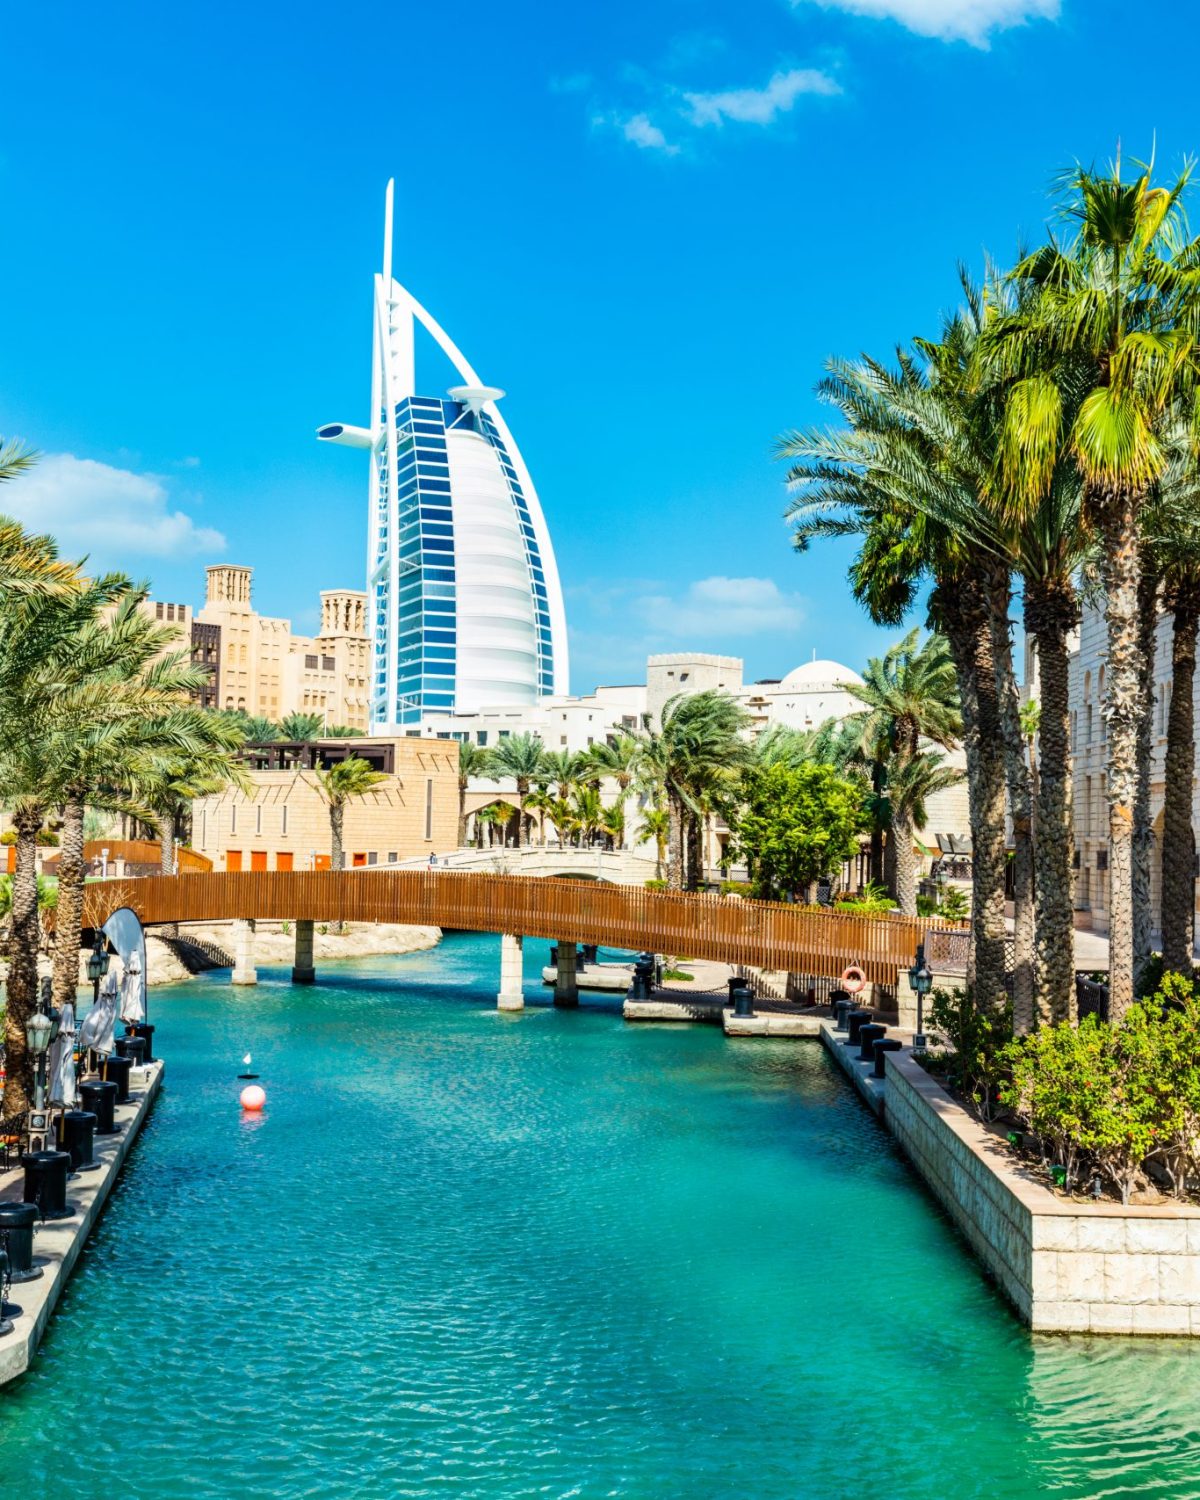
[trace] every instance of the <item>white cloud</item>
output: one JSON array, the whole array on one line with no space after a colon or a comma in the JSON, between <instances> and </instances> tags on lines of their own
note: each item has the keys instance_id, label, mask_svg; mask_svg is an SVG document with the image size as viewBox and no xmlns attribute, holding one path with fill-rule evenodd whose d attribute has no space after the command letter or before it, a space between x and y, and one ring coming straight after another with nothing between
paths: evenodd
<instances>
[{"instance_id":1,"label":"white cloud","mask_svg":"<svg viewBox=\"0 0 1200 1500\"><path fill-rule=\"evenodd\" d=\"M1062 0L792 0L793 5L816 3L827 9L838 9L867 17L893 19L919 35L947 40L962 40L986 48L990 32L1023 24L1036 19L1058 20Z\"/></svg>"},{"instance_id":2,"label":"white cloud","mask_svg":"<svg viewBox=\"0 0 1200 1500\"><path fill-rule=\"evenodd\" d=\"M691 583L680 597L666 593L646 594L629 602L649 631L678 638L687 637L698 645L728 637L744 637L771 632L794 632L804 620L804 601L800 595L783 592L772 579L755 577L736 578L717 575Z\"/></svg>"},{"instance_id":3,"label":"white cloud","mask_svg":"<svg viewBox=\"0 0 1200 1500\"><path fill-rule=\"evenodd\" d=\"M629 116L613 113L593 116L593 126L615 128L626 141L643 149L661 152L666 155L673 156L679 154L679 146L668 141L663 132L646 113L642 112Z\"/></svg>"},{"instance_id":4,"label":"white cloud","mask_svg":"<svg viewBox=\"0 0 1200 1500\"><path fill-rule=\"evenodd\" d=\"M686 92L684 97L689 107L691 123L697 126L720 125L728 121L764 125L770 125L779 114L790 111L799 97L806 94L829 96L842 93L841 86L829 75L818 70L797 68L776 72L762 89L747 88L712 92Z\"/></svg>"},{"instance_id":5,"label":"white cloud","mask_svg":"<svg viewBox=\"0 0 1200 1500\"><path fill-rule=\"evenodd\" d=\"M48 454L27 474L0 489L0 512L11 514L30 528L56 536L63 556L91 555L106 566L124 567L138 557L168 557L224 550L227 541L218 530L198 525L186 512L171 508L168 491L161 478L66 454Z\"/></svg>"}]
</instances>

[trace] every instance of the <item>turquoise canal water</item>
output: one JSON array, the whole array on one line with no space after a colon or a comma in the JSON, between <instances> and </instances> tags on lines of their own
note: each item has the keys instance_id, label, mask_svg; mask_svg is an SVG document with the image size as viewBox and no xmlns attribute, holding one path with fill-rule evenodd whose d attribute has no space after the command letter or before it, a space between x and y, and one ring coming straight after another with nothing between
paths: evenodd
<instances>
[{"instance_id":1,"label":"turquoise canal water","mask_svg":"<svg viewBox=\"0 0 1200 1500\"><path fill-rule=\"evenodd\" d=\"M1200 1350L1184 1344L1031 1339L987 1286L953 1232L816 1044L728 1043L715 1029L626 1026L612 1010L556 1013L532 982L537 1008L515 1017L496 1013L497 940L454 936L433 953L343 965L310 990L268 972L256 990L233 990L224 978L155 992L151 1003L168 1069L166 1088L61 1305L32 1372L0 1394L0 1493L190 1500L272 1497L847 1497L1200 1496ZM263 1119L242 1119L234 1076L249 1049L269 1094ZM546 949L528 944L531 980Z\"/></svg>"}]
</instances>

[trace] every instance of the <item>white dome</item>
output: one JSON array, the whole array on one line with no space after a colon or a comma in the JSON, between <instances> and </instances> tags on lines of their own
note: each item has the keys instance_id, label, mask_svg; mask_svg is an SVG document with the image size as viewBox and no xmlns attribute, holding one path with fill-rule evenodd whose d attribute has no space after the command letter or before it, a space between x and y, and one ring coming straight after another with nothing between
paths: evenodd
<instances>
[{"instance_id":1,"label":"white dome","mask_svg":"<svg viewBox=\"0 0 1200 1500\"><path fill-rule=\"evenodd\" d=\"M792 670L782 679L780 687L787 690L806 693L812 693L846 688L851 690L863 680L854 670L832 660L815 660L803 664Z\"/></svg>"}]
</instances>

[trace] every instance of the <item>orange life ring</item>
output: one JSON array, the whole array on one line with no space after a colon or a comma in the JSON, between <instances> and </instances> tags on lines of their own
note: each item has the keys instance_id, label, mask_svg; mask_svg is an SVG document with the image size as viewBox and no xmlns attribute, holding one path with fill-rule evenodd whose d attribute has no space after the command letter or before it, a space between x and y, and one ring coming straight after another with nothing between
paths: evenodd
<instances>
[{"instance_id":1,"label":"orange life ring","mask_svg":"<svg viewBox=\"0 0 1200 1500\"><path fill-rule=\"evenodd\" d=\"M843 988L851 994L856 995L864 989L867 981L863 971L858 965L848 965L840 976L840 982Z\"/></svg>"}]
</instances>

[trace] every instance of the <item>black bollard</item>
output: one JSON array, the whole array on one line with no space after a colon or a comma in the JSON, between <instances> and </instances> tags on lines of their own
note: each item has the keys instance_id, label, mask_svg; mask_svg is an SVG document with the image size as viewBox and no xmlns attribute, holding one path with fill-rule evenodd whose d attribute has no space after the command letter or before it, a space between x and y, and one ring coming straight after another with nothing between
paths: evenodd
<instances>
[{"instance_id":1,"label":"black bollard","mask_svg":"<svg viewBox=\"0 0 1200 1500\"><path fill-rule=\"evenodd\" d=\"M859 1045L859 1034L861 1027L871 1021L871 1012L863 1009L851 1009L847 1015L847 1023L848 1035L846 1045L853 1047Z\"/></svg>"},{"instance_id":2,"label":"black bollard","mask_svg":"<svg viewBox=\"0 0 1200 1500\"><path fill-rule=\"evenodd\" d=\"M887 1028L879 1023L870 1022L861 1026L859 1032L859 1042L860 1046L859 1055L860 1060L868 1062L873 1060L873 1045L876 1040L884 1036Z\"/></svg>"},{"instance_id":3,"label":"black bollard","mask_svg":"<svg viewBox=\"0 0 1200 1500\"><path fill-rule=\"evenodd\" d=\"M130 1074L133 1066L132 1059L112 1054L102 1060L100 1069L102 1077L115 1083L117 1088L116 1102L121 1105L130 1101Z\"/></svg>"},{"instance_id":4,"label":"black bollard","mask_svg":"<svg viewBox=\"0 0 1200 1500\"><path fill-rule=\"evenodd\" d=\"M96 1118L95 1134L100 1135L115 1134L119 1128L115 1123L114 1115L117 1093L116 1082L104 1080L91 1080L80 1084L80 1096L83 1109L94 1114Z\"/></svg>"},{"instance_id":5,"label":"black bollard","mask_svg":"<svg viewBox=\"0 0 1200 1500\"><path fill-rule=\"evenodd\" d=\"M59 1219L71 1216L74 1210L67 1205L66 1188L70 1157L66 1152L46 1150L24 1154L20 1159L25 1172L24 1187L24 1201L36 1204L42 1219Z\"/></svg>"},{"instance_id":6,"label":"black bollard","mask_svg":"<svg viewBox=\"0 0 1200 1500\"><path fill-rule=\"evenodd\" d=\"M152 1024L143 1022L127 1028L127 1035L131 1034L141 1037L145 1043L144 1062L148 1064L154 1062L153 1045L153 1038L156 1027Z\"/></svg>"},{"instance_id":7,"label":"black bollard","mask_svg":"<svg viewBox=\"0 0 1200 1500\"><path fill-rule=\"evenodd\" d=\"M116 1052L119 1056L129 1058L134 1068L140 1068L144 1064L145 1043L144 1039L135 1035L127 1035L116 1039L114 1044Z\"/></svg>"},{"instance_id":8,"label":"black bollard","mask_svg":"<svg viewBox=\"0 0 1200 1500\"><path fill-rule=\"evenodd\" d=\"M885 1078L885 1058L888 1051L902 1051L903 1044L899 1039L891 1038L879 1038L874 1042L874 1077L881 1079Z\"/></svg>"},{"instance_id":9,"label":"black bollard","mask_svg":"<svg viewBox=\"0 0 1200 1500\"><path fill-rule=\"evenodd\" d=\"M94 1134L97 1123L97 1116L89 1111L72 1110L64 1112L59 1118L59 1147L71 1156L71 1171L76 1172L92 1170L102 1165L94 1157Z\"/></svg>"},{"instance_id":10,"label":"black bollard","mask_svg":"<svg viewBox=\"0 0 1200 1500\"><path fill-rule=\"evenodd\" d=\"M648 1000L651 996L654 978L654 956L647 953L641 953L635 962L633 978L626 998L633 1000Z\"/></svg>"},{"instance_id":11,"label":"black bollard","mask_svg":"<svg viewBox=\"0 0 1200 1500\"><path fill-rule=\"evenodd\" d=\"M837 999L835 1006L835 1031L845 1033L848 1027L848 1013L855 1007L853 1002L847 997Z\"/></svg>"},{"instance_id":12,"label":"black bollard","mask_svg":"<svg viewBox=\"0 0 1200 1500\"><path fill-rule=\"evenodd\" d=\"M754 997L748 982L743 981L740 987L733 991L733 1011L735 1016L748 1018L754 1016Z\"/></svg>"},{"instance_id":13,"label":"black bollard","mask_svg":"<svg viewBox=\"0 0 1200 1500\"><path fill-rule=\"evenodd\" d=\"M43 1274L42 1268L32 1265L34 1225L38 1218L38 1209L36 1203L7 1203L0 1203L0 1238L7 1237L11 1277L13 1283L30 1281L40 1278Z\"/></svg>"},{"instance_id":14,"label":"black bollard","mask_svg":"<svg viewBox=\"0 0 1200 1500\"><path fill-rule=\"evenodd\" d=\"M598 963L598 944L592 943L585 943L581 945L580 956L583 962L594 964Z\"/></svg>"},{"instance_id":15,"label":"black bollard","mask_svg":"<svg viewBox=\"0 0 1200 1500\"><path fill-rule=\"evenodd\" d=\"M737 991L745 986L747 982L742 976L734 976L727 979L728 997L728 1003L732 1008L735 1004L735 997Z\"/></svg>"},{"instance_id":16,"label":"black bollard","mask_svg":"<svg viewBox=\"0 0 1200 1500\"><path fill-rule=\"evenodd\" d=\"M834 988L829 992L828 1001L831 1011L835 1018L835 1029L842 1029L841 1025L836 1023L836 1019L839 1015L838 1006L844 1002L848 1010L851 1005L851 998L848 992L840 988Z\"/></svg>"}]
</instances>

